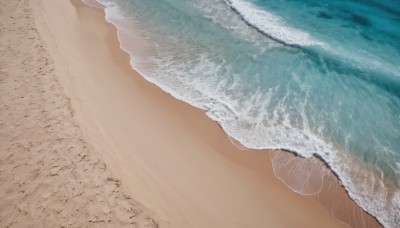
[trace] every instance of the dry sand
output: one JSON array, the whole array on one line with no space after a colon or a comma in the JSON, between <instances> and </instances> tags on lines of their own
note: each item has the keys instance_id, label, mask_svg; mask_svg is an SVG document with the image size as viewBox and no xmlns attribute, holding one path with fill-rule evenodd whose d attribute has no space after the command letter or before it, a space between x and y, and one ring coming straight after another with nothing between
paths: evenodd
<instances>
[{"instance_id":1,"label":"dry sand","mask_svg":"<svg viewBox=\"0 0 400 228\"><path fill-rule=\"evenodd\" d=\"M121 183L111 175L101 157L82 138L80 129L73 118L73 110L70 104L55 76L54 65L36 28L28 1L21 0L17 1L1 0L0 5L0 119L0 227L104 227L120 227L124 225L147 227L158 227L151 212L125 194L120 187Z\"/></svg>"},{"instance_id":2,"label":"dry sand","mask_svg":"<svg viewBox=\"0 0 400 228\"><path fill-rule=\"evenodd\" d=\"M89 226L96 222L114 227L133 222L140 226L185 227L345 227L343 223L336 220L317 200L294 193L275 177L266 151L242 151L235 147L216 123L207 118L203 112L173 98L145 80L130 68L128 55L120 50L115 28L111 24L105 23L103 10L86 7L79 1L53 0L9 1L1 0L1 63L0 181L0 226L11 224L15 226ZM366 215L367 226L373 221ZM28 4L33 10L33 16Z\"/></svg>"}]
</instances>

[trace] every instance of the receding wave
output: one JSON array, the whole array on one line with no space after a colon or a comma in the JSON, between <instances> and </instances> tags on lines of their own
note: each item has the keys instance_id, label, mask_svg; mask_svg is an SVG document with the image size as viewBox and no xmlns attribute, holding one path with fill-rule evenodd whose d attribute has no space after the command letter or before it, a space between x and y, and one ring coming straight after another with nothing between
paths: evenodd
<instances>
[{"instance_id":1,"label":"receding wave","mask_svg":"<svg viewBox=\"0 0 400 228\"><path fill-rule=\"evenodd\" d=\"M258 8L250 3L239 0L224 0L234 11L240 15L240 16L247 24L266 36L280 43L290 46L298 47L303 46L322 45L322 43L318 41L313 40L311 36L303 31L288 27L284 25L280 18L272 14Z\"/></svg>"},{"instance_id":2,"label":"receding wave","mask_svg":"<svg viewBox=\"0 0 400 228\"><path fill-rule=\"evenodd\" d=\"M332 47L325 43L318 41L305 32L298 29L291 28L285 25L280 18L264 10L259 9L252 4L241 0L223 0L235 12L236 12L245 23L267 37L279 43L289 46L299 48L307 46L321 46L320 50L305 49L301 50L317 61L320 61L321 55L320 51L326 52L324 61L328 66L337 70L344 70L360 71L360 73L355 75L361 79L372 83L396 96L400 97L400 81L399 79L400 69L398 65L385 64L383 61L353 50L347 50L340 47ZM337 66L346 66L347 69L343 69Z\"/></svg>"},{"instance_id":3,"label":"receding wave","mask_svg":"<svg viewBox=\"0 0 400 228\"><path fill-rule=\"evenodd\" d=\"M219 123L227 134L241 144L248 148L261 149L281 149L288 150L307 158L317 156L324 160L338 177L352 199L365 210L377 218L384 225L388 227L397 227L400 222L400 193L392 183L383 179L381 173L368 167L345 152L343 148L332 143L321 132L325 129L311 129L309 126L305 111L308 97L296 111L302 124L296 125L292 120L285 102L291 98L292 94L285 94L280 100L272 102L271 98L281 88L271 88L267 91L257 91L250 94L237 94L238 88L243 84L230 68L224 68L225 59L217 59L201 50L194 50L198 53L185 55L182 51L146 55L146 51L136 51L144 45L132 45L132 39L139 40L137 30L132 29L133 24L129 24L121 13L121 6L110 0L100 0L106 7L106 18L117 26L121 47L130 54L132 67L139 71L145 78L178 99L205 110L208 116ZM265 35L283 44L291 46L299 46L322 45L322 43L315 40L308 34L302 31L284 26L280 18L259 9L253 5L239 0L226 0L225 2L249 25ZM221 74L234 77L227 77L223 80L217 82L216 77ZM319 189L306 189L309 195ZM245 97L244 101L236 98ZM266 107L273 111L268 112Z\"/></svg>"}]
</instances>

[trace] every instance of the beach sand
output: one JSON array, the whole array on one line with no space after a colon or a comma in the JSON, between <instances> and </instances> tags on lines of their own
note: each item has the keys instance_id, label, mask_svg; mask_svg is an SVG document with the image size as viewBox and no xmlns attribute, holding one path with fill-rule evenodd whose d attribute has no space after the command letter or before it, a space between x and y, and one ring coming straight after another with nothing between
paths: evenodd
<instances>
[{"instance_id":1,"label":"beach sand","mask_svg":"<svg viewBox=\"0 0 400 228\"><path fill-rule=\"evenodd\" d=\"M73 119L73 109L55 75L54 64L47 51L46 47L38 32L28 0L13 1L1 0L0 5L0 108L0 227L78 227L95 226L120 227L124 225L147 227L158 227L153 213L131 198L121 188L121 182L110 173L100 154L95 152L91 146L83 140L80 128Z\"/></svg>"},{"instance_id":2,"label":"beach sand","mask_svg":"<svg viewBox=\"0 0 400 228\"><path fill-rule=\"evenodd\" d=\"M324 184L324 191L320 194L307 197L295 193L274 176L268 151L241 150L234 146L218 124L207 118L204 112L174 98L146 80L131 68L128 55L120 49L115 27L105 21L102 9L90 8L77 0L65 1L32 0L28 1L9 1L1 0L1 85L0 180L2 184L0 191L0 226L54 226L64 225L68 227L89 226L100 226L119 227L123 224L142 227L347 227L332 216L331 211L336 210L350 217L349 211L356 211L361 217L361 222L354 221L353 227L372 227L377 225L375 220L355 206L334 178ZM327 203L329 210L319 202L330 201L332 189L343 198L340 203L345 205L345 209Z\"/></svg>"}]
</instances>

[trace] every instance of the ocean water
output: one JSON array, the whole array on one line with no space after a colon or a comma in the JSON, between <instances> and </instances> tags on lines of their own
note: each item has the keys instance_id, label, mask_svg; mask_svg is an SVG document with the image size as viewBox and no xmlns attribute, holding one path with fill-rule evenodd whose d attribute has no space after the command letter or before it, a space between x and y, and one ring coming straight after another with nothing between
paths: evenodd
<instances>
[{"instance_id":1,"label":"ocean water","mask_svg":"<svg viewBox=\"0 0 400 228\"><path fill-rule=\"evenodd\" d=\"M396 0L227 0L96 0L106 6L106 18L117 26L121 47L131 55L131 65L147 79L177 98L205 110L208 116L219 123L228 135L248 148L261 149L283 149L307 158L316 156L323 160L338 177L352 199L365 210L374 216L386 227L400 227L400 2Z\"/></svg>"}]
</instances>

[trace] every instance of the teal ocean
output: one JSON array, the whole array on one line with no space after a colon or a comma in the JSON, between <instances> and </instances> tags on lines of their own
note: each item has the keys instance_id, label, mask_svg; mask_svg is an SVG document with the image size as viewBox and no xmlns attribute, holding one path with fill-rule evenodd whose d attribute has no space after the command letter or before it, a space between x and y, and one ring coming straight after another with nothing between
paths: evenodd
<instances>
[{"instance_id":1,"label":"teal ocean","mask_svg":"<svg viewBox=\"0 0 400 228\"><path fill-rule=\"evenodd\" d=\"M106 18L118 27L119 37L123 49L131 54L131 64L150 81L177 98L205 110L208 116L219 123L228 135L248 148L261 149L284 149L304 157L319 156L339 178L351 197L365 210L374 216L386 227L400 227L400 2L396 0L233 0L96 0L106 6Z\"/></svg>"}]
</instances>

